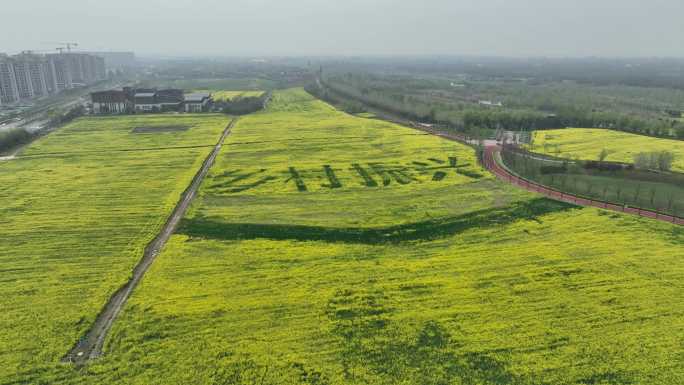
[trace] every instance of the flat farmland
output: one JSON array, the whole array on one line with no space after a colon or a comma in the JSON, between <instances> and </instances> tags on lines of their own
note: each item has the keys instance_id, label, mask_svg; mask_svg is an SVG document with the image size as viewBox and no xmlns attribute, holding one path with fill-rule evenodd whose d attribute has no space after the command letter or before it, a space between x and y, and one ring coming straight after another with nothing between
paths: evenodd
<instances>
[{"instance_id":1,"label":"flat farmland","mask_svg":"<svg viewBox=\"0 0 684 385\"><path fill-rule=\"evenodd\" d=\"M642 152L670 151L676 156L672 167L672 171L684 172L684 141L651 137L604 129L568 128L569 129L546 130L534 132L534 151L565 158L571 158L576 157L583 160L598 160L600 152L604 149L608 150L609 154L606 160L620 162L633 163L635 155Z\"/></svg>"},{"instance_id":2,"label":"flat farmland","mask_svg":"<svg viewBox=\"0 0 684 385\"><path fill-rule=\"evenodd\" d=\"M212 97L214 101L221 102L225 102L230 101L236 98L243 97L258 97L263 95L264 91L212 91Z\"/></svg>"},{"instance_id":3,"label":"flat farmland","mask_svg":"<svg viewBox=\"0 0 684 385\"><path fill-rule=\"evenodd\" d=\"M684 330L682 229L663 223L553 202L500 183L478 166L471 148L388 123L346 115L298 90L276 92L268 110L241 119L226 142L194 205L127 305L105 344L106 356L77 371L65 365L34 375L45 383L212 384L681 384L684 380Z\"/></svg>"},{"instance_id":4,"label":"flat farmland","mask_svg":"<svg viewBox=\"0 0 684 385\"><path fill-rule=\"evenodd\" d=\"M29 146L14 160L0 162L0 323L0 383L40 383L44 371L65 365L58 362L90 325L111 294L125 283L148 242L154 237L229 122L229 118L219 115L161 116L92 118L80 119Z\"/></svg>"},{"instance_id":5,"label":"flat farmland","mask_svg":"<svg viewBox=\"0 0 684 385\"><path fill-rule=\"evenodd\" d=\"M211 92L213 100L214 100L218 102L224 102L229 101L240 96L246 92L244 91L204 91L207 92Z\"/></svg>"}]
</instances>

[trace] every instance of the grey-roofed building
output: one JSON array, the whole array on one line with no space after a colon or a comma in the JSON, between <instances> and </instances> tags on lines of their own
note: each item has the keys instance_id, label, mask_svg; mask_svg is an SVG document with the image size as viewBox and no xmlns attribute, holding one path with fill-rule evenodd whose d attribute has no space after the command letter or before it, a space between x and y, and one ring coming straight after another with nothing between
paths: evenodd
<instances>
[{"instance_id":1,"label":"grey-roofed building","mask_svg":"<svg viewBox=\"0 0 684 385\"><path fill-rule=\"evenodd\" d=\"M175 111L179 110L184 100L184 94L183 90L175 89L166 89L162 90L137 90L134 97L135 111L138 112L152 112Z\"/></svg>"},{"instance_id":2,"label":"grey-roofed building","mask_svg":"<svg viewBox=\"0 0 684 385\"><path fill-rule=\"evenodd\" d=\"M184 107L185 112L200 112L204 111L211 100L211 93L192 93L185 96Z\"/></svg>"},{"instance_id":3,"label":"grey-roofed building","mask_svg":"<svg viewBox=\"0 0 684 385\"><path fill-rule=\"evenodd\" d=\"M155 92L136 92L134 98L135 111L142 112L150 112L160 109L156 102L155 97Z\"/></svg>"}]
</instances>

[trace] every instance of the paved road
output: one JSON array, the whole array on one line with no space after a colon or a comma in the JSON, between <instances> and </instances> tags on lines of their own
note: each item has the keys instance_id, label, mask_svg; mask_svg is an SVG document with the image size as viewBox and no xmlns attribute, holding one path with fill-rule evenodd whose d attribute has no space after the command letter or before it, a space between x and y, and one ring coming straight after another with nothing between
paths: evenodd
<instances>
[{"instance_id":1,"label":"paved road","mask_svg":"<svg viewBox=\"0 0 684 385\"><path fill-rule=\"evenodd\" d=\"M237 121L237 117L228 125L211 153L207 158L179 202L159 234L147 247L141 260L135 268L131 279L113 295L98 316L96 320L84 337L80 339L64 358L63 361L82 364L101 355L104 342L114 322L131 294L175 230L196 195L197 191L221 149L224 141Z\"/></svg>"}]
</instances>

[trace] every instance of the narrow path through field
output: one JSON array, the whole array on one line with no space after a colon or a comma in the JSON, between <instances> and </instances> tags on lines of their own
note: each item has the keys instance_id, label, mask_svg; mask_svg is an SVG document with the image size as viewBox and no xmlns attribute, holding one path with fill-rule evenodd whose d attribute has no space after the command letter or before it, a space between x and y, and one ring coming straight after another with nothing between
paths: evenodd
<instances>
[{"instance_id":1,"label":"narrow path through field","mask_svg":"<svg viewBox=\"0 0 684 385\"><path fill-rule=\"evenodd\" d=\"M102 310L89 330L64 357L63 361L82 364L101 355L105 339L113 324L131 294L175 230L194 198L202 182L216 158L223 145L225 139L229 134L237 121L235 117L225 129L211 153L205 160L202 166L193 179L190 185L182 195L179 202L158 235L146 248L141 260L134 269L131 279L113 295Z\"/></svg>"}]
</instances>

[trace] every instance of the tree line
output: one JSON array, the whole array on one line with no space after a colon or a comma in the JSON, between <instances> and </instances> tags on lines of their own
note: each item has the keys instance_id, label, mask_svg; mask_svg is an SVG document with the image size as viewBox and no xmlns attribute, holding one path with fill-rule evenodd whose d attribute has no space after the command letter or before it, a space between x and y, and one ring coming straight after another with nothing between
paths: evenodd
<instances>
[{"instance_id":1,"label":"tree line","mask_svg":"<svg viewBox=\"0 0 684 385\"><path fill-rule=\"evenodd\" d=\"M271 93L265 93L260 96L238 97L226 101L214 102L214 108L219 110L226 114L235 115L244 115L259 111L265 107L265 105L270 97Z\"/></svg>"},{"instance_id":2,"label":"tree line","mask_svg":"<svg viewBox=\"0 0 684 385\"><path fill-rule=\"evenodd\" d=\"M546 112L530 109L507 110L503 109L461 106L456 107L445 102L426 100L411 95L386 94L382 90L365 88L360 89L347 83L343 83L334 79L321 80L325 87L344 97L356 100L371 107L378 108L409 119L426 123L439 124L461 131L477 129L519 131L526 131L572 127L603 128L663 138L684 139L684 122L677 119L658 119L616 112L597 111L581 106L559 106L552 112Z\"/></svg>"}]
</instances>

